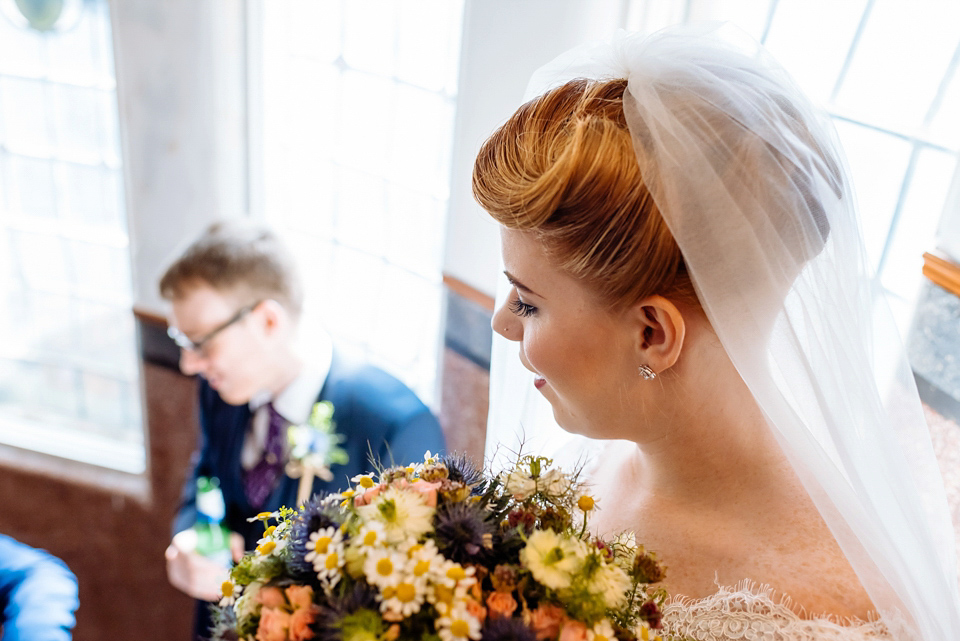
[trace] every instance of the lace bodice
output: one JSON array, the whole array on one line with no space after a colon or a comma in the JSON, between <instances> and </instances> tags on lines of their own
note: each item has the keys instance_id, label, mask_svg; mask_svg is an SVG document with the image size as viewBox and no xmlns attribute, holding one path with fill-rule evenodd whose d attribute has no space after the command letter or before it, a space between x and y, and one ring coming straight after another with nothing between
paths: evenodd
<instances>
[{"instance_id":1,"label":"lace bodice","mask_svg":"<svg viewBox=\"0 0 960 641\"><path fill-rule=\"evenodd\" d=\"M784 600L775 600L768 589L745 584L730 588L722 588L712 596L699 600L673 599L664 607L664 628L660 634L666 639L689 639L693 641L730 641L734 640L755 641L891 641L895 638L884 623L879 621L863 622L859 620L844 622L828 617L814 618L800 618ZM913 637L897 635L897 641Z\"/></svg>"}]
</instances>

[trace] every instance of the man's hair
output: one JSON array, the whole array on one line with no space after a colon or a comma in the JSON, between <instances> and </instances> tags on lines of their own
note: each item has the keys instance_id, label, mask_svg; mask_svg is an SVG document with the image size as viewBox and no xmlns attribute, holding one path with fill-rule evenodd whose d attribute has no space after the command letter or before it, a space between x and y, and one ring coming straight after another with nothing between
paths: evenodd
<instances>
[{"instance_id":1,"label":"man's hair","mask_svg":"<svg viewBox=\"0 0 960 641\"><path fill-rule=\"evenodd\" d=\"M184 297L192 288L207 285L222 293L231 293L250 298L250 303L260 299L274 299L295 316L299 316L302 309L302 287L292 255L276 234L267 228L239 222L218 222L209 227L169 266L159 282L159 289L163 299L170 300Z\"/></svg>"}]
</instances>

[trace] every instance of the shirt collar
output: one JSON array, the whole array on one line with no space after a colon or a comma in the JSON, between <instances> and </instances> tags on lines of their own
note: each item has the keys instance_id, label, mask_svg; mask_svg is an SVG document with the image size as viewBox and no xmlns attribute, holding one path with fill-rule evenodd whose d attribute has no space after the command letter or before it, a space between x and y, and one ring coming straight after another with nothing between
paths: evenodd
<instances>
[{"instance_id":1,"label":"shirt collar","mask_svg":"<svg viewBox=\"0 0 960 641\"><path fill-rule=\"evenodd\" d=\"M311 353L299 375L279 393L273 399L268 392L260 392L251 399L249 406L253 412L272 400L275 411L293 424L302 424L307 422L330 370L333 350L331 338L324 333L315 337L315 341L308 353Z\"/></svg>"}]
</instances>

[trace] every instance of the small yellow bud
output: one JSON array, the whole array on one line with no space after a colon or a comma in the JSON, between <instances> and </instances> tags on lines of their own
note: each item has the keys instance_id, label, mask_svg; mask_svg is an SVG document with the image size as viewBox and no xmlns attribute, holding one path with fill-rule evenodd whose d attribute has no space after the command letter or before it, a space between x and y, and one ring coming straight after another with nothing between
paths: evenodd
<instances>
[{"instance_id":1,"label":"small yellow bud","mask_svg":"<svg viewBox=\"0 0 960 641\"><path fill-rule=\"evenodd\" d=\"M588 512L594 509L595 505L595 500L591 497L587 495L582 495L578 500L577 504L580 509L585 512Z\"/></svg>"},{"instance_id":2,"label":"small yellow bud","mask_svg":"<svg viewBox=\"0 0 960 641\"><path fill-rule=\"evenodd\" d=\"M359 481L359 485L366 489L374 488L375 484L371 477L367 476L363 476Z\"/></svg>"},{"instance_id":3,"label":"small yellow bud","mask_svg":"<svg viewBox=\"0 0 960 641\"><path fill-rule=\"evenodd\" d=\"M234 591L234 587L232 582L228 580L223 582L221 588L222 595L225 597L229 597L233 596Z\"/></svg>"},{"instance_id":4,"label":"small yellow bud","mask_svg":"<svg viewBox=\"0 0 960 641\"><path fill-rule=\"evenodd\" d=\"M460 581L466 578L467 575L463 568L459 566L454 566L449 569L446 573L447 577L455 581Z\"/></svg>"}]
</instances>

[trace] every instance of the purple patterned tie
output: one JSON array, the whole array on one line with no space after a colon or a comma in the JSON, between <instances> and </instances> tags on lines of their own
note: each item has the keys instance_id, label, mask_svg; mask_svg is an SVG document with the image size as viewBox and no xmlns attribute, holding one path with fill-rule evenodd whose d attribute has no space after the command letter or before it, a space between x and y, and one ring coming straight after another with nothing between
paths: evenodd
<instances>
[{"instance_id":1,"label":"purple patterned tie","mask_svg":"<svg viewBox=\"0 0 960 641\"><path fill-rule=\"evenodd\" d=\"M262 458L256 465L245 473L244 484L247 497L252 507L259 508L271 493L283 469L284 442L286 437L286 428L289 422L280 415L274 408L271 402L267 404L269 424Z\"/></svg>"}]
</instances>

